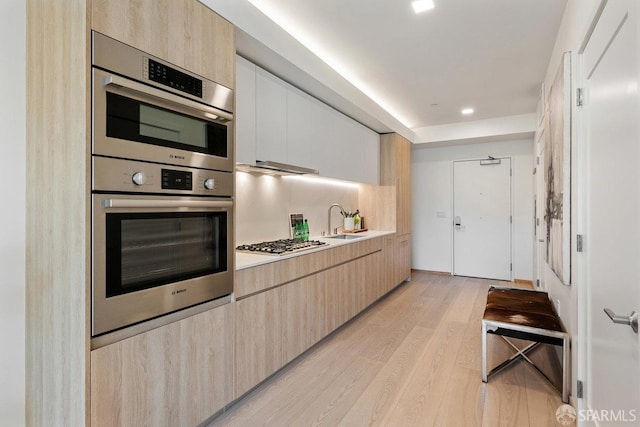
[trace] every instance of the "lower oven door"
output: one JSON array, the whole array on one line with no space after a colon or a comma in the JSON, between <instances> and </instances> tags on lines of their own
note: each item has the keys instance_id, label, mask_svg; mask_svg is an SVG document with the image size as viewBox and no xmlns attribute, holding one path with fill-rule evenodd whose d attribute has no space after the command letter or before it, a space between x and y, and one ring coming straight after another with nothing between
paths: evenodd
<instances>
[{"instance_id":1,"label":"lower oven door","mask_svg":"<svg viewBox=\"0 0 640 427\"><path fill-rule=\"evenodd\" d=\"M105 194L93 194L92 254L92 337L159 316L215 299L232 293L234 272L233 239L233 203L230 199L157 196L136 196Z\"/></svg>"}]
</instances>

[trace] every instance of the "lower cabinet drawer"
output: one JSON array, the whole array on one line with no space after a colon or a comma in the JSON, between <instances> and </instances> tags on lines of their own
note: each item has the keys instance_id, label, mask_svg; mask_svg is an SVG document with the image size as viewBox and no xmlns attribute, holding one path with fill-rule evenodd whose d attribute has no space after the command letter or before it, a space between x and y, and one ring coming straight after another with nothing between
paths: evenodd
<instances>
[{"instance_id":1,"label":"lower cabinet drawer","mask_svg":"<svg viewBox=\"0 0 640 427\"><path fill-rule=\"evenodd\" d=\"M234 396L233 364L234 316L234 304L227 304L211 310L92 351L91 356L91 426L133 426L148 425L157 426L198 425L223 408Z\"/></svg>"}]
</instances>

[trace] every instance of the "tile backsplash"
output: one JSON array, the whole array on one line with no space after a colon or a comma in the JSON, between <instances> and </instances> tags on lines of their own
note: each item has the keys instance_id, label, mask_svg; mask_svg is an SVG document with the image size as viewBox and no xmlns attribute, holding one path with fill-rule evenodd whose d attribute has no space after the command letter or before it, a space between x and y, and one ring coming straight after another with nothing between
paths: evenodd
<instances>
[{"instance_id":1,"label":"tile backsplash","mask_svg":"<svg viewBox=\"0 0 640 427\"><path fill-rule=\"evenodd\" d=\"M359 208L358 203L359 186L355 184L348 184L295 177L274 176L243 172L236 172L236 244L248 243L272 240L289 237L288 219L289 213L302 213L308 221L311 237L318 236L327 229L327 210L332 203L340 203L346 211L354 211ZM342 218L336 208L332 212L332 226L335 227L342 224Z\"/></svg>"}]
</instances>

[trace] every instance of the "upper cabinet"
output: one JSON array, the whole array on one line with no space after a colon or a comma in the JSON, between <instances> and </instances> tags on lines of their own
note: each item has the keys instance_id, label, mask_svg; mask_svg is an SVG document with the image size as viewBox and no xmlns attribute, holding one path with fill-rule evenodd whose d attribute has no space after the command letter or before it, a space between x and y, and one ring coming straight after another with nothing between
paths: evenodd
<instances>
[{"instance_id":1,"label":"upper cabinet","mask_svg":"<svg viewBox=\"0 0 640 427\"><path fill-rule=\"evenodd\" d=\"M235 80L235 47L234 39L235 31L233 25L196 0L92 0L91 23L92 29L228 87L233 89Z\"/></svg>"},{"instance_id":2,"label":"upper cabinet","mask_svg":"<svg viewBox=\"0 0 640 427\"><path fill-rule=\"evenodd\" d=\"M256 71L256 129L257 135L256 160L267 161L273 161L281 163L288 163L287 156L287 84L283 81L257 66Z\"/></svg>"},{"instance_id":3,"label":"upper cabinet","mask_svg":"<svg viewBox=\"0 0 640 427\"><path fill-rule=\"evenodd\" d=\"M236 158L238 163L254 165L256 161L270 161L318 170L320 176L378 185L379 181L380 138L378 134L343 114L241 57L237 57L236 108Z\"/></svg>"},{"instance_id":4,"label":"upper cabinet","mask_svg":"<svg viewBox=\"0 0 640 427\"><path fill-rule=\"evenodd\" d=\"M256 159L256 65L237 55L236 60L236 88L235 92L236 98L235 104L236 108L235 113L235 131L236 147L235 156L237 163L250 164L254 164Z\"/></svg>"},{"instance_id":5,"label":"upper cabinet","mask_svg":"<svg viewBox=\"0 0 640 427\"><path fill-rule=\"evenodd\" d=\"M286 134L287 150L287 161L292 164L306 168L317 169L316 155L315 151L315 142L310 137L312 134L312 104L308 95L293 87L289 87L287 94L287 104L286 108L287 124Z\"/></svg>"}]
</instances>

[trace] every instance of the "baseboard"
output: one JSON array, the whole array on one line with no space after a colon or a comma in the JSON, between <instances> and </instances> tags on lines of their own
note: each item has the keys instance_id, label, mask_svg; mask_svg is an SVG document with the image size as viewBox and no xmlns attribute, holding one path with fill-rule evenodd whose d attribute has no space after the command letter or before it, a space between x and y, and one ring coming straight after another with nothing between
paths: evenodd
<instances>
[{"instance_id":1,"label":"baseboard","mask_svg":"<svg viewBox=\"0 0 640 427\"><path fill-rule=\"evenodd\" d=\"M412 269L412 272L421 273L434 274L439 275L443 275L450 276L453 274L450 272L434 271L428 270Z\"/></svg>"}]
</instances>

